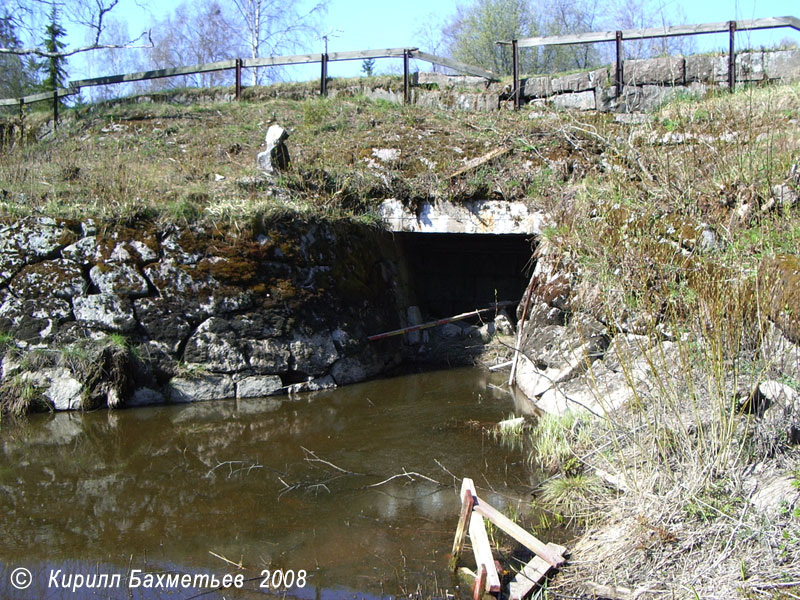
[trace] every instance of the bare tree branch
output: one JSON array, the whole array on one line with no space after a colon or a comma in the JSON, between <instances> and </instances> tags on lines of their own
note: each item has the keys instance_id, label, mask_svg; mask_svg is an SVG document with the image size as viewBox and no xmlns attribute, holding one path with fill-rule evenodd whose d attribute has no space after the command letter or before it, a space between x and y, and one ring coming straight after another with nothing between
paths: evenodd
<instances>
[{"instance_id":1,"label":"bare tree branch","mask_svg":"<svg viewBox=\"0 0 800 600\"><path fill-rule=\"evenodd\" d=\"M24 56L37 56L45 58L68 57L81 53L95 50L108 49L135 49L152 48L154 47L151 36L151 32L147 31L142 33L139 37L126 44L103 44L97 43L60 52L49 52L39 48L30 47L28 48L12 48L0 47L0 54L4 54ZM149 43L136 45L138 41L146 37Z\"/></svg>"}]
</instances>

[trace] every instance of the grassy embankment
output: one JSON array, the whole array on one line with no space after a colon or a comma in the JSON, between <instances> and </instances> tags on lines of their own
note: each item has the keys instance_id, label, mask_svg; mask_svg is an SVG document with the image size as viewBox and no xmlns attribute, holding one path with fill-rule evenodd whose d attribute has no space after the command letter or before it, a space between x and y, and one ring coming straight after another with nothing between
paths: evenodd
<instances>
[{"instance_id":1,"label":"grassy embankment","mask_svg":"<svg viewBox=\"0 0 800 600\"><path fill-rule=\"evenodd\" d=\"M237 228L252 217L276 210L331 217L352 216L374 222L374 210L381 199L394 196L412 203L427 199L507 198L524 200L551 213L554 223L545 236L577 279L571 308L592 313L613 329L636 330L659 341L649 356L657 385L618 413L590 421L543 420L534 437L538 456L554 474L539 500L554 513L600 532L600 542L585 538L575 549L575 559L553 584L553 592L574 595L588 581L648 591L649 597L796 597L800 568L800 514L787 506L772 512L753 506L754 484L785 473L789 486L800 477L796 452L786 444L784 423L741 412L742 401L759 381L772 378L800 389L789 368L774 363L765 348L776 306L757 273L772 256L797 253L800 231L798 207L770 206L771 186L791 181L789 171L800 159L800 86L793 84L672 102L638 125L620 124L610 115L539 112L477 114L434 111L357 98L301 101L274 100L215 105L119 104L82 109L70 114L55 136L6 151L0 168L4 215L42 214L111 219L146 217L179 222L203 221ZM274 120L290 130L291 169L273 180L259 182L254 164L267 125ZM501 145L515 151L454 181L448 176L467 160ZM375 148L399 148L400 159L383 163L372 155ZM596 467L615 475L619 490L597 477ZM713 231L717 244L699 249L703 230ZM677 358L669 367L661 361L668 349Z\"/></svg>"},{"instance_id":2,"label":"grassy embankment","mask_svg":"<svg viewBox=\"0 0 800 600\"><path fill-rule=\"evenodd\" d=\"M547 236L565 268L576 275L571 309L595 315L615 333L632 332L645 335L653 349L645 353L651 384L650 389L635 385L634 358L618 357L635 398L622 410L593 419L545 417L534 427L532 456L554 475L541 488L538 502L561 518L573 518L587 531L574 547L574 561L552 585L553 596L593 591L605 597L795 598L800 586L800 461L789 431L800 423L800 406L773 407L763 414L750 401L758 383L772 379L800 391L800 357L795 346L788 354L779 350L773 321L795 329L800 281L796 259L800 242L800 207L776 202L773 186L786 183L796 192L800 190L796 166L800 160L800 85L750 89L706 99L675 101L656 112L651 122L627 130L608 123L561 115L555 122L576 145L601 148L618 161L603 173L588 170L573 193L557 210L558 220ZM776 266L786 267L781 284L775 287ZM712 232L715 239L702 242L702 231Z\"/></svg>"}]
</instances>

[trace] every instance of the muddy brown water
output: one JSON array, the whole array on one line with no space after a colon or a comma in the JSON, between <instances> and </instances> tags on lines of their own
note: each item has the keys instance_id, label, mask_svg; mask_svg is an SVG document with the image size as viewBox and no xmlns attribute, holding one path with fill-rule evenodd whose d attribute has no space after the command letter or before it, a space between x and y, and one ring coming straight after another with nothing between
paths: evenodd
<instances>
[{"instance_id":1,"label":"muddy brown water","mask_svg":"<svg viewBox=\"0 0 800 600\"><path fill-rule=\"evenodd\" d=\"M35 415L21 422L2 423L0 479L0 597L21 600L59 598L196 598L246 598L282 594L303 598L338 598L398 596L419 592L428 597L454 591L447 565L459 508L455 477L471 476L486 499L502 510L525 510L533 478L522 450L499 445L484 429L518 411L510 394L491 387L505 378L476 369L461 369L400 376L291 399L283 397L240 402L224 401L80 414ZM242 589L216 591L205 588L157 586L131 588L133 570L145 573L207 575L241 574L246 581ZM265 569L298 579L290 586L274 578L264 586ZM32 572L30 588L16 590L26 583L22 567ZM244 566L239 571L219 557ZM119 587L96 589L120 581ZM77 574L86 577L79 588ZM93 574L95 589L87 589Z\"/></svg>"}]
</instances>

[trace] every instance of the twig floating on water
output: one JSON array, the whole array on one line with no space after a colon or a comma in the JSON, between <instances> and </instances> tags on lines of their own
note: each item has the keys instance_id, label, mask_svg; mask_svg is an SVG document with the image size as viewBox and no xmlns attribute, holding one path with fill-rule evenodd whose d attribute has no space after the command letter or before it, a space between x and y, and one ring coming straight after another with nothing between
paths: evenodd
<instances>
[{"instance_id":1,"label":"twig floating on water","mask_svg":"<svg viewBox=\"0 0 800 600\"><path fill-rule=\"evenodd\" d=\"M367 488L372 488L380 486L385 484L395 479L403 477L407 477L413 481L415 476L433 483L442 487L441 483L431 478L416 472L407 472L404 468L402 473L396 474L378 483L373 484L365 486Z\"/></svg>"},{"instance_id":2,"label":"twig floating on water","mask_svg":"<svg viewBox=\"0 0 800 600\"><path fill-rule=\"evenodd\" d=\"M306 448L301 446L301 449L309 455L304 459L308 462L316 462L324 464L338 471L348 475L363 475L363 474L351 471L340 467L334 464L329 461L319 458L314 452Z\"/></svg>"}]
</instances>

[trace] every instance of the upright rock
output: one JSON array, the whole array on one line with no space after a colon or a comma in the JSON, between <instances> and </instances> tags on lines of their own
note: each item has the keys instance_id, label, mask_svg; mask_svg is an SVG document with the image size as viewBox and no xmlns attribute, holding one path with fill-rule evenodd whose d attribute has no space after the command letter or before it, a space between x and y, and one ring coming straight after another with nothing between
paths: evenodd
<instances>
[{"instance_id":1,"label":"upright rock","mask_svg":"<svg viewBox=\"0 0 800 600\"><path fill-rule=\"evenodd\" d=\"M277 124L273 124L268 128L265 141L266 145L266 150L258 154L257 159L258 166L265 174L272 175L277 171L286 169L288 167L290 160L288 149L285 144L285 140L290 136L287 131Z\"/></svg>"}]
</instances>

